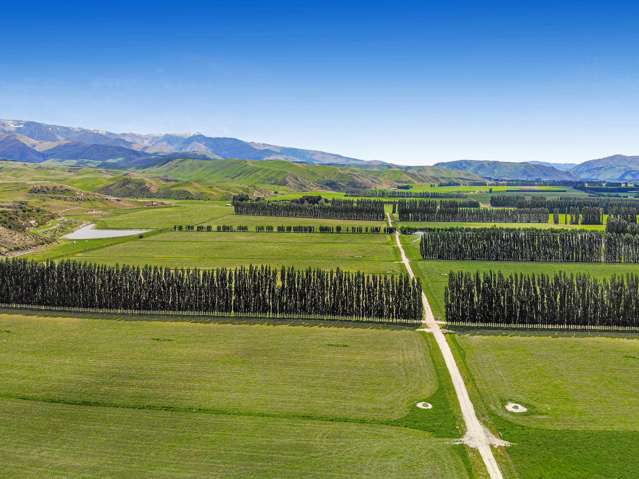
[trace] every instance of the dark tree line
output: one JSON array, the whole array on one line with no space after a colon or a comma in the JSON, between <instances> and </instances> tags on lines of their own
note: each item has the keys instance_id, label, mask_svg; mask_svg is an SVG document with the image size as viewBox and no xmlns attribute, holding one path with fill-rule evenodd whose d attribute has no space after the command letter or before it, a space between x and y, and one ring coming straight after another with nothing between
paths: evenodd
<instances>
[{"instance_id":1,"label":"dark tree line","mask_svg":"<svg viewBox=\"0 0 639 479\"><path fill-rule=\"evenodd\" d=\"M393 213L418 215L419 214L431 214L439 212L446 212L452 214L460 209L471 208L480 208L480 203L476 200L465 199L463 200L399 200L393 208Z\"/></svg>"},{"instance_id":2,"label":"dark tree line","mask_svg":"<svg viewBox=\"0 0 639 479\"><path fill-rule=\"evenodd\" d=\"M614 263L639 263L639 235L626 233L622 234L604 234L605 262Z\"/></svg>"},{"instance_id":3,"label":"dark tree line","mask_svg":"<svg viewBox=\"0 0 639 479\"><path fill-rule=\"evenodd\" d=\"M607 233L579 231L487 228L451 228L447 229L421 229L420 251L423 259L455 260L515 261L532 262L596 262L619 263L639 263L639 236L630 234Z\"/></svg>"},{"instance_id":4,"label":"dark tree line","mask_svg":"<svg viewBox=\"0 0 639 479\"><path fill-rule=\"evenodd\" d=\"M604 214L624 214L635 215L639 212L638 208L629 203L624 204L624 200L613 200L605 198L560 198L530 197L518 195L514 196L491 196L491 206L496 207L539 208L546 208L554 214L554 224L560 224L561 220L566 224L604 224ZM564 214L563 220L559 215Z\"/></svg>"},{"instance_id":5,"label":"dark tree line","mask_svg":"<svg viewBox=\"0 0 639 479\"><path fill-rule=\"evenodd\" d=\"M569 275L561 272L554 275L538 274L521 274L505 275L491 271L487 273L451 272L445 293L446 319L452 323L476 323L494 325L540 325L570 327L588 326L611 327L639 327L639 275L633 274L598 280L586 274Z\"/></svg>"},{"instance_id":6,"label":"dark tree line","mask_svg":"<svg viewBox=\"0 0 639 479\"><path fill-rule=\"evenodd\" d=\"M494 207L535 208L547 208L553 212L565 214L570 214L570 209L575 209L580 210L584 208L601 208L604 214L621 214L625 211L629 214L639 215L639 199L606 198L604 197L556 197L550 198L542 196L506 195L496 195L491 197L490 204Z\"/></svg>"},{"instance_id":7,"label":"dark tree line","mask_svg":"<svg viewBox=\"0 0 639 479\"><path fill-rule=\"evenodd\" d=\"M215 226L211 225L192 225L174 225L173 230L177 232L248 232L250 227L243 225L219 225Z\"/></svg>"},{"instance_id":8,"label":"dark tree line","mask_svg":"<svg viewBox=\"0 0 639 479\"><path fill-rule=\"evenodd\" d=\"M617 216L609 216L606 226L606 231L612 233L618 233L639 234L639 226L636 222L636 217L628 219L628 218Z\"/></svg>"},{"instance_id":9,"label":"dark tree line","mask_svg":"<svg viewBox=\"0 0 639 479\"><path fill-rule=\"evenodd\" d=\"M320 226L308 225L293 226L289 225L281 225L279 226L256 226L255 231L259 233L264 232L291 233L312 233L351 234L394 234L396 230L394 227L362 226L318 225Z\"/></svg>"},{"instance_id":10,"label":"dark tree line","mask_svg":"<svg viewBox=\"0 0 639 479\"><path fill-rule=\"evenodd\" d=\"M384 202L372 200L339 200L335 199L318 203L286 201L233 201L235 215L268 216L320 218L354 220L383 221L385 219Z\"/></svg>"},{"instance_id":11,"label":"dark tree line","mask_svg":"<svg viewBox=\"0 0 639 479\"><path fill-rule=\"evenodd\" d=\"M525 223L547 223L549 219L549 211L544 208L520 209L502 209L480 208L478 202L472 207L459 206L465 201L410 201L400 200L397 206L397 212L401 221L458 222L502 222Z\"/></svg>"},{"instance_id":12,"label":"dark tree line","mask_svg":"<svg viewBox=\"0 0 639 479\"><path fill-rule=\"evenodd\" d=\"M252 266L233 269L221 268L210 270L186 269L173 269L151 266L108 266L69 261L40 263L21 259L14 259L0 262L0 303L8 305L20 305L126 311L152 311L218 313L233 315L254 314L272 316L337 317L360 319L375 319L390 322L420 321L422 316L421 288L418 282L405 275L370 275L359 272L329 271L314 269L275 268L267 266Z\"/></svg>"},{"instance_id":13,"label":"dark tree line","mask_svg":"<svg viewBox=\"0 0 639 479\"><path fill-rule=\"evenodd\" d=\"M386 198L415 198L438 199L461 199L466 198L467 195L462 193L444 192L421 192L407 191L385 190L363 190L365 191L347 193L345 196L350 197L363 197Z\"/></svg>"},{"instance_id":14,"label":"dark tree line","mask_svg":"<svg viewBox=\"0 0 639 479\"><path fill-rule=\"evenodd\" d=\"M253 232L260 233L333 233L338 234L342 233L365 234L394 234L396 230L394 227L364 226L318 225L280 225L276 226L270 225L256 225ZM243 225L219 225L215 226L207 225L173 225L173 231L181 232L249 232L249 226Z\"/></svg>"},{"instance_id":15,"label":"dark tree line","mask_svg":"<svg viewBox=\"0 0 639 479\"><path fill-rule=\"evenodd\" d=\"M558 262L601 262L604 258L604 247L603 236L596 232L490 228L451 228L447 229L428 229L421 232L420 252L424 259L457 260L518 261Z\"/></svg>"}]
</instances>

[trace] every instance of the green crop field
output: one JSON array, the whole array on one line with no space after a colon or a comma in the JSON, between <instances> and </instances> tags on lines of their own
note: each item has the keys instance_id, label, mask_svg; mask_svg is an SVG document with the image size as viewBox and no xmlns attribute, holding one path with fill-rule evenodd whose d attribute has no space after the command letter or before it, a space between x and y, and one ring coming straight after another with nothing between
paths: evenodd
<instances>
[{"instance_id":1,"label":"green crop field","mask_svg":"<svg viewBox=\"0 0 639 479\"><path fill-rule=\"evenodd\" d=\"M5 477L245 477L403 477L422 476L454 479L478 476L472 472L474 462L463 447L452 442L460 433L458 416L448 379L433 348L432 338L413 331L349 327L131 321L0 313L0 429L3 439L0 448L0 476ZM429 400L435 407L427 412L414 407L419 400Z\"/></svg>"},{"instance_id":2,"label":"green crop field","mask_svg":"<svg viewBox=\"0 0 639 479\"><path fill-rule=\"evenodd\" d=\"M604 231L605 225L579 225L544 223L487 223L451 222L397 222L397 226L403 226L413 228L460 228L464 227L471 228L489 228L493 227L500 228L511 228L522 229L526 228L543 229L575 229L595 231Z\"/></svg>"},{"instance_id":3,"label":"green crop field","mask_svg":"<svg viewBox=\"0 0 639 479\"><path fill-rule=\"evenodd\" d=\"M166 206L150 207L143 207L116 211L113 215L102 219L97 222L97 227L104 228L126 229L131 228L172 228L175 224L184 225L244 225L252 227L259 225L317 225L366 226L383 226L385 222L358 221L304 218L256 216L235 215L229 203L224 201L183 201L171 200L163 202Z\"/></svg>"},{"instance_id":4,"label":"green crop field","mask_svg":"<svg viewBox=\"0 0 639 479\"><path fill-rule=\"evenodd\" d=\"M317 226L324 225L362 227L371 227L373 226L382 227L386 225L384 221L350 220L327 219L317 218L277 217L265 216L234 215L231 210L228 215L218 218L214 224L217 225L245 225L250 227L270 225L274 226L283 225L313 225Z\"/></svg>"},{"instance_id":5,"label":"green crop field","mask_svg":"<svg viewBox=\"0 0 639 479\"><path fill-rule=\"evenodd\" d=\"M341 234L253 233L169 232L147 236L143 239L133 238L98 240L66 241L61 246L35 255L36 259L59 259L63 258L107 264L125 263L139 265L150 264L174 267L198 267L203 268L244 266L252 264L262 264L333 269L339 267L345 270L379 273L401 273L403 269L391 235L377 234Z\"/></svg>"},{"instance_id":6,"label":"green crop field","mask_svg":"<svg viewBox=\"0 0 639 479\"><path fill-rule=\"evenodd\" d=\"M435 317L443 320L445 315L444 292L448 282L448 275L450 271L465 271L474 272L501 271L506 274L515 273L546 273L550 274L561 271L569 273L588 273L596 277L609 277L615 274L639 273L639 264L574 263L551 263L517 262L465 261L422 260L419 250L419 235L402 235L401 241L412 264L416 275L421 279L423 288L427 296Z\"/></svg>"},{"instance_id":7,"label":"green crop field","mask_svg":"<svg viewBox=\"0 0 639 479\"><path fill-rule=\"evenodd\" d=\"M639 339L635 337L556 334L552 337L539 334L511 333L506 334L477 332L453 335L451 340L471 380L474 398L486 422L491 423L512 446L501 451L500 459L509 477L574 479L581 478L634 478L639 467L639 371ZM505 410L505 404L512 401L527 407L527 413L512 413Z\"/></svg>"},{"instance_id":8,"label":"green crop field","mask_svg":"<svg viewBox=\"0 0 639 479\"><path fill-rule=\"evenodd\" d=\"M97 227L104 228L125 229L130 228L171 228L176 224L193 224L214 223L220 218L233 213L232 207L226 206L226 202L214 201L181 201L172 200L163 202L167 206L149 207L144 207L119 211L113 215L97 222Z\"/></svg>"}]
</instances>

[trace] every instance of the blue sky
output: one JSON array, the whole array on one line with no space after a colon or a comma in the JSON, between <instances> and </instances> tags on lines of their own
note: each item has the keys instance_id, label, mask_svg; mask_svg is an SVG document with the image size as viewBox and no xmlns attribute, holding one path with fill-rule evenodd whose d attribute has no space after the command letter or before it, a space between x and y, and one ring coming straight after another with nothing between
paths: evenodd
<instances>
[{"instance_id":1,"label":"blue sky","mask_svg":"<svg viewBox=\"0 0 639 479\"><path fill-rule=\"evenodd\" d=\"M427 164L464 158L489 160L578 162L615 153L639 154L639 3L627 1L374 1L184 1L176 2L25 2L4 2L0 19L0 118L26 119L73 126L146 133L199 131L212 136L229 136L290 146L321 149L361 158L407 164Z\"/></svg>"}]
</instances>

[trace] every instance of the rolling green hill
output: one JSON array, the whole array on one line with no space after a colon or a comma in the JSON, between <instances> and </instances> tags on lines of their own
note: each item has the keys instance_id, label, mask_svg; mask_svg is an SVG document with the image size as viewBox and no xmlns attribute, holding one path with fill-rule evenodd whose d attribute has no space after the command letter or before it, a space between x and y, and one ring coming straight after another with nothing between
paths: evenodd
<instances>
[{"instance_id":1,"label":"rolling green hill","mask_svg":"<svg viewBox=\"0 0 639 479\"><path fill-rule=\"evenodd\" d=\"M240 192L269 195L275 192L328 191L344 192L357 189L390 188L405 184L426 185L454 182L462 183L480 180L476 175L428 166L420 167L395 167L379 166L366 168L293 163L283 160L210 160L178 159L160 166L142 169L128 170L103 169L92 167L74 167L52 162L33 164L14 162L0 162L0 174L4 182L22 183L25 194L33 184L52 183L68 186L82 191L100 193L110 196L134 198L216 199L228 198Z\"/></svg>"},{"instance_id":2,"label":"rolling green hill","mask_svg":"<svg viewBox=\"0 0 639 479\"><path fill-rule=\"evenodd\" d=\"M477 175L428 166L407 168L393 167L364 168L311 165L278 160L251 161L247 160L227 160L201 161L184 159L176 160L161 166L140 171L146 175L175 180L189 181L218 186L223 185L251 187L280 187L294 191L313 190L329 190L342 191L346 190L395 187L400 184L435 184L452 181L464 182L478 180Z\"/></svg>"}]
</instances>

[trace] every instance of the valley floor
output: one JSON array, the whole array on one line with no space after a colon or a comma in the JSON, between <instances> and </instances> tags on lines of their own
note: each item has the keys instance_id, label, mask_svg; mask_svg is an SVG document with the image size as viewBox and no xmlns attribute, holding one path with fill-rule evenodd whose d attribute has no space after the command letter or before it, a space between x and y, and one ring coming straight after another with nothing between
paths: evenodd
<instances>
[{"instance_id":1,"label":"valley floor","mask_svg":"<svg viewBox=\"0 0 639 479\"><path fill-rule=\"evenodd\" d=\"M411 477L427 472L437 478L478 477L473 471L474 461L463 446L453 444L460 434L459 421L449 382L429 336L413 331L361 327L307 326L129 321L91 317L2 313L0 317L0 432L4 439L0 445L0 476L7 477L193 477ZM417 410L415 403L426 399L433 404L433 410Z\"/></svg>"}]
</instances>

